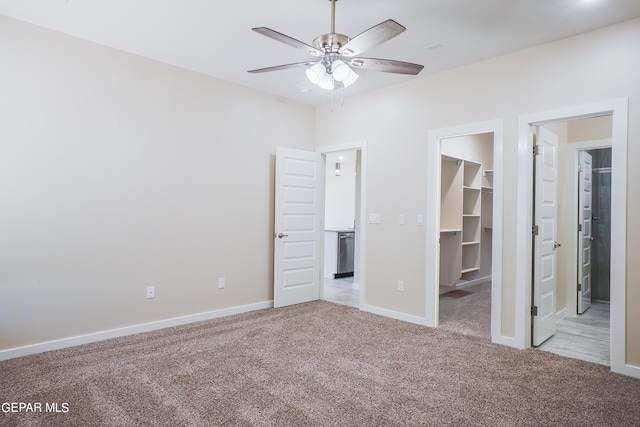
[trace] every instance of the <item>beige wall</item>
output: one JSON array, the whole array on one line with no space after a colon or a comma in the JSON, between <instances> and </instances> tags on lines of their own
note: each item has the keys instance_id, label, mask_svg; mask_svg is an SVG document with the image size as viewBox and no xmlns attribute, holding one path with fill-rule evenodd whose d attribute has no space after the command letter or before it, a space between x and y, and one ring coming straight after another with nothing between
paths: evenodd
<instances>
[{"instance_id":1,"label":"beige wall","mask_svg":"<svg viewBox=\"0 0 640 427\"><path fill-rule=\"evenodd\" d=\"M265 301L272 298L272 265L273 155L275 145L306 149L319 145L368 140L367 212L382 213L382 224L367 227L367 304L412 315L424 316L425 234L423 227L393 227L398 212L410 218L426 210L426 181L434 177L424 168L428 130L498 118L504 119L504 165L504 195L502 335L514 336L516 202L517 115L623 97L629 97L629 159L640 156L640 19L442 73L420 77L411 82L345 100L343 108L307 107L207 77L0 17L0 199L0 350L183 315ZM640 277L640 229L629 227L627 246L627 363L640 366L639 310L640 288L634 278ZM640 169L629 167L628 218L640 217L640 193L631 190L633 183L640 182ZM156 299L144 299L146 285L156 285ZM227 289L217 290L217 277L227 277ZM397 279L404 279L405 292L396 292Z\"/></svg>"},{"instance_id":2,"label":"beige wall","mask_svg":"<svg viewBox=\"0 0 640 427\"><path fill-rule=\"evenodd\" d=\"M434 75L427 75L405 84L346 99L343 108L334 108L333 113L327 105L317 109L316 138L319 145L361 140L368 140L367 212L382 212L384 218L393 218L399 211L411 216L426 210L426 179L434 179L425 168L428 130L500 118L504 120L504 184L503 299L501 305L503 315L502 336L514 336L515 268L517 256L515 242L516 231L517 169L517 125L518 115L625 97L629 98L629 135L628 158L636 158L640 156L640 56L640 19ZM425 232L418 228L406 228L401 235L391 220L367 228L367 304L414 315L424 315L425 253ZM640 229L629 227L627 246L627 363L640 367L640 336L637 332L640 321L640 311L634 309L640 302L640 286L635 278L640 277L640 264L636 261L640 248ZM628 218L640 218L640 192L628 191ZM405 281L405 293L397 292L393 286L394 279L402 276L412 278ZM628 184L640 182L640 169L629 167ZM388 173L394 170L411 171L406 173Z\"/></svg>"},{"instance_id":3,"label":"beige wall","mask_svg":"<svg viewBox=\"0 0 640 427\"><path fill-rule=\"evenodd\" d=\"M0 350L185 315L272 300L273 159L276 145L313 150L314 109L209 77L0 17ZM156 299L145 299L147 285L156 285ZM226 289L218 290L218 277L226 277Z\"/></svg>"},{"instance_id":4,"label":"beige wall","mask_svg":"<svg viewBox=\"0 0 640 427\"><path fill-rule=\"evenodd\" d=\"M605 116L587 119L568 121L569 142L593 141L594 140L607 139L611 138L612 132L612 122L610 114L609 116Z\"/></svg>"}]
</instances>

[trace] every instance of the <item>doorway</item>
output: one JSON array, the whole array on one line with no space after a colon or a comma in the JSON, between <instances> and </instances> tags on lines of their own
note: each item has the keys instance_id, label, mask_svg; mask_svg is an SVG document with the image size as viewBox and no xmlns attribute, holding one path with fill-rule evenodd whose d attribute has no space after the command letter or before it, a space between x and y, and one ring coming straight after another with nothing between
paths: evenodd
<instances>
[{"instance_id":1,"label":"doorway","mask_svg":"<svg viewBox=\"0 0 640 427\"><path fill-rule=\"evenodd\" d=\"M323 252L324 258L322 284L320 291L320 299L347 305L362 309L365 305L366 279L366 230L364 218L366 210L366 191L367 145L366 141L356 141L356 142L319 147L315 150L323 155L326 164L325 179L325 211ZM340 247L350 250L352 238L353 253L345 258L353 257L353 269L338 271L338 266L340 259ZM347 260L347 266L351 261Z\"/></svg>"},{"instance_id":2,"label":"doorway","mask_svg":"<svg viewBox=\"0 0 640 427\"><path fill-rule=\"evenodd\" d=\"M593 160L592 169L593 197L592 225L593 237L592 255L593 259L591 272L592 282L591 302L610 303L611 239L611 175L612 171L611 160L611 147L608 148L589 150Z\"/></svg>"},{"instance_id":3,"label":"doorway","mask_svg":"<svg viewBox=\"0 0 640 427\"><path fill-rule=\"evenodd\" d=\"M322 299L323 295L323 259L325 214L324 209L325 187L325 153L349 150L356 150L359 161L359 173L356 180L356 210L355 227L359 229L354 244L354 267L355 281L360 287L358 306L362 309L365 301L366 243L366 228L359 228L365 212L366 180L366 140L354 143L320 147L314 152L277 147L275 159L274 236L274 277L273 281L274 295L273 304L275 308Z\"/></svg>"},{"instance_id":4,"label":"doorway","mask_svg":"<svg viewBox=\"0 0 640 427\"><path fill-rule=\"evenodd\" d=\"M627 98L608 101L519 116L518 124L518 188L517 211L518 223L516 241L516 249L519 256L516 260L516 323L515 339L519 347L526 348L531 346L532 301L533 241L532 229L533 219L533 164L532 157L534 141L534 130L537 126L552 123L605 116L611 116L612 182L611 211L616 213L616 218L611 225L611 243L610 304L611 310L610 323L611 343L610 358L612 371L633 376L633 368L626 365L625 360L626 312L625 302L626 280L626 199L628 102ZM577 294L576 282L567 284L574 299Z\"/></svg>"},{"instance_id":5,"label":"doorway","mask_svg":"<svg viewBox=\"0 0 640 427\"><path fill-rule=\"evenodd\" d=\"M444 329L485 339L491 339L491 298L493 219L494 132L487 132L441 139L441 169L439 291L439 325Z\"/></svg>"},{"instance_id":6,"label":"doorway","mask_svg":"<svg viewBox=\"0 0 640 427\"><path fill-rule=\"evenodd\" d=\"M461 216L458 235L444 230L447 235L443 238L442 230L449 227L445 224L449 215L441 212L442 200L443 142L449 139L474 135L492 135L493 150L488 156L492 159L481 161L487 164L492 164L492 169L487 168L490 176L478 169L480 183L469 186L476 188L467 192L471 193L477 191L476 197L480 200L483 186L490 187L488 183L492 176L491 202L485 203L485 208L491 207L492 213L491 231L485 230L485 250L490 244L490 258L485 257L485 261L490 263L489 309L490 313L490 335L493 342L509 345L513 345L510 337L503 337L501 332L502 314L502 245L503 180L502 176L503 150L503 122L499 119L484 122L480 122L428 131L427 169L434 171L432 179L427 179L426 242L426 275L425 326L438 327L440 317L441 251L451 247L457 251L460 246L460 270L450 276L455 284L462 276L462 260L463 220ZM465 250L465 262L474 259L476 249L472 246L482 247L482 231L473 236L472 229L482 230L481 216L474 213L469 216L469 231L473 237L464 242L470 248ZM470 280L479 279L477 283L469 282L471 286L482 283L481 269L464 271L465 277ZM470 161L469 177L474 168L471 164L480 162ZM482 209L481 200L475 209ZM459 244L448 245L453 241L458 240ZM450 152L448 157L453 158L456 154ZM473 200L475 196L471 194L467 197ZM463 200L457 203L464 205L464 195ZM450 272L442 271L445 276ZM441 223L441 216L445 222ZM443 276L443 280L450 280ZM466 289L457 289L462 292Z\"/></svg>"},{"instance_id":7,"label":"doorway","mask_svg":"<svg viewBox=\"0 0 640 427\"><path fill-rule=\"evenodd\" d=\"M610 335L609 302L594 299L594 289L597 282L608 300L609 291L610 233L611 193L611 115L592 118L557 122L541 125L536 134L550 133L557 142L557 177L552 200L538 195L539 191L552 187L535 182L534 215L536 224L539 228L539 235L534 236L534 271L547 271L554 280L553 288L549 290L551 304L545 304L544 298L536 297L536 286L544 287L544 282L534 276L533 306L537 308L532 315L532 344L541 350L606 365L610 364ZM548 233L544 228L546 223L535 214L540 200L556 207L556 226ZM545 244L542 236L548 234L551 242L558 242L550 248L555 260L546 262L544 257L539 257L537 246ZM549 136L536 139L539 154L535 156L534 165L544 156L544 142ZM598 177L601 173L607 179L603 181ZM603 139L584 141L595 137ZM594 273L601 278L596 281ZM594 267L597 263L601 268Z\"/></svg>"},{"instance_id":8,"label":"doorway","mask_svg":"<svg viewBox=\"0 0 640 427\"><path fill-rule=\"evenodd\" d=\"M323 290L322 299L336 303L359 308L359 285L355 280L355 240L359 231L356 227L357 205L356 200L360 152L358 149L325 153L325 205Z\"/></svg>"}]
</instances>

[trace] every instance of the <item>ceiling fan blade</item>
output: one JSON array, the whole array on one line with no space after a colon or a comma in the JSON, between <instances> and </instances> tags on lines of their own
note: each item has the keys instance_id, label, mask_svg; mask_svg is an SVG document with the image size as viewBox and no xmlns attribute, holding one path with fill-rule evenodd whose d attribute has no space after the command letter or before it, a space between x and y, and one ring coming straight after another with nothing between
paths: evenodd
<instances>
[{"instance_id":1,"label":"ceiling fan blade","mask_svg":"<svg viewBox=\"0 0 640 427\"><path fill-rule=\"evenodd\" d=\"M247 71L250 73L259 73L275 71L294 68L305 67L311 66L315 64L315 62L301 62L276 66L275 66Z\"/></svg>"},{"instance_id":2,"label":"ceiling fan blade","mask_svg":"<svg viewBox=\"0 0 640 427\"><path fill-rule=\"evenodd\" d=\"M385 42L405 31L407 29L395 21L390 19L366 30L355 37L339 49L339 53L347 57L357 55Z\"/></svg>"},{"instance_id":3,"label":"ceiling fan blade","mask_svg":"<svg viewBox=\"0 0 640 427\"><path fill-rule=\"evenodd\" d=\"M283 43L293 47L299 49L303 50L308 53L315 56L322 56L323 52L317 49L298 40L276 31L265 27L259 27L255 28L252 28L252 30L258 33Z\"/></svg>"},{"instance_id":4,"label":"ceiling fan blade","mask_svg":"<svg viewBox=\"0 0 640 427\"><path fill-rule=\"evenodd\" d=\"M364 69L368 70L392 73L412 75L417 75L425 67L422 65L399 61L384 59L358 57L349 60L347 63L355 69Z\"/></svg>"}]
</instances>

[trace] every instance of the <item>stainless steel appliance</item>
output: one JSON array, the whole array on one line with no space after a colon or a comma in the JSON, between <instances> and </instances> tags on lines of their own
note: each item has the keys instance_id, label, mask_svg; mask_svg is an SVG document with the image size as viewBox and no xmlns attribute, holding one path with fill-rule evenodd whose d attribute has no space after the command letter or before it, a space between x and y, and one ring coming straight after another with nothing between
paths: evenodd
<instances>
[{"instance_id":1,"label":"stainless steel appliance","mask_svg":"<svg viewBox=\"0 0 640 427\"><path fill-rule=\"evenodd\" d=\"M338 262L336 278L341 277L352 276L354 271L354 246L355 232L338 232Z\"/></svg>"}]
</instances>

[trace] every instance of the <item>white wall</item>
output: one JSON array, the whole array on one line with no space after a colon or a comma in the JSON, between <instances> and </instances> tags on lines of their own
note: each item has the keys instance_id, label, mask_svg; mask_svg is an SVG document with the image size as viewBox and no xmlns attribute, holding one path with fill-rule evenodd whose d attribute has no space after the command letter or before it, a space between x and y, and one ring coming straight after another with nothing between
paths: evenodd
<instances>
[{"instance_id":1,"label":"white wall","mask_svg":"<svg viewBox=\"0 0 640 427\"><path fill-rule=\"evenodd\" d=\"M356 151L349 152L340 152L330 153L326 155L326 168L325 207L325 229L330 230L338 230L353 229L354 225L356 205ZM335 170L336 162L340 162L341 166L341 172L339 176L335 176Z\"/></svg>"},{"instance_id":2,"label":"white wall","mask_svg":"<svg viewBox=\"0 0 640 427\"><path fill-rule=\"evenodd\" d=\"M504 124L503 165L494 165L495 169L502 167L504 180L503 243L501 311L503 316L501 336L515 337L515 265L519 255L515 248L517 195L518 115L624 97L629 99L629 137L628 158L633 159L640 156L640 57L640 19L617 25L445 72L418 78L411 82L371 93L345 99L343 108L322 107L317 109L316 138L319 145L366 139L368 143L367 211L382 213L382 224L367 226L367 304L415 316L423 316L425 312L425 230L419 227L400 228L387 218L393 218L401 212L411 216L426 209L426 181L435 177L425 168L428 130L501 118ZM630 309L640 304L640 289L635 278L640 277L640 264L636 259L640 249L640 229L630 227L627 242L627 363L640 367L640 337L637 333L640 311ZM640 192L629 192L627 202L628 218L640 218ZM640 168L629 168L628 183L640 183ZM393 284L400 277L404 278L405 292L398 292ZM404 170L403 174L389 174L388 170Z\"/></svg>"},{"instance_id":3,"label":"white wall","mask_svg":"<svg viewBox=\"0 0 640 427\"><path fill-rule=\"evenodd\" d=\"M232 84L2 17L0 19L0 350L202 312L266 302L272 300L274 152L277 145L313 150L314 109ZM145 300L145 287L156 285L156 299ZM218 289L218 277L226 277L226 289Z\"/></svg>"}]
</instances>

